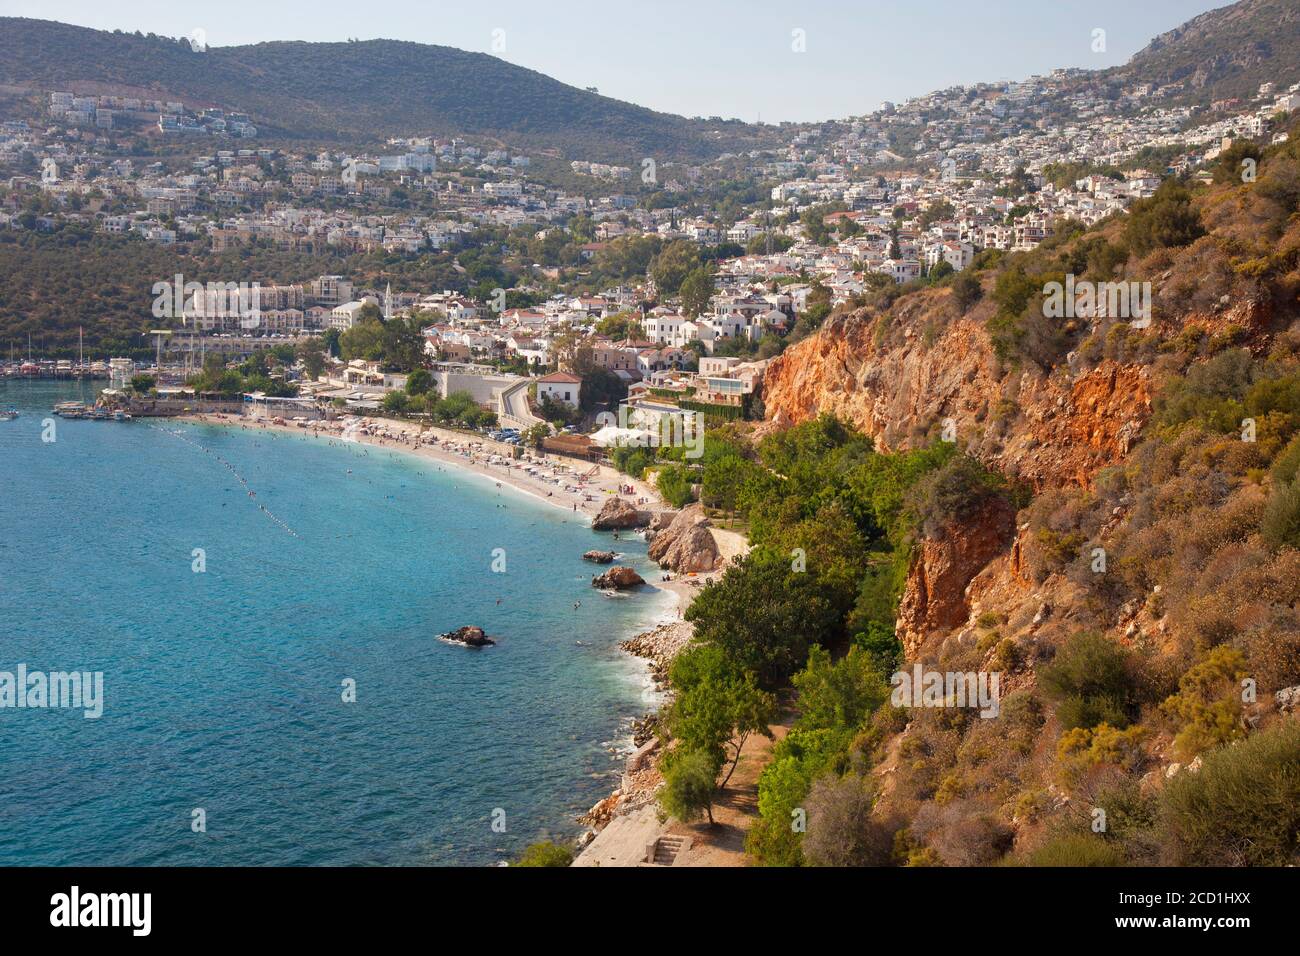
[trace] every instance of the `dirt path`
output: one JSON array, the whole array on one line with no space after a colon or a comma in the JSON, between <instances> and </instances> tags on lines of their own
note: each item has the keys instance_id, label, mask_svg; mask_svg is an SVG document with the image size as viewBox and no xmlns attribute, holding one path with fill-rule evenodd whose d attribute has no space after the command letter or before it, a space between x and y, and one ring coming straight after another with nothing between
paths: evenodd
<instances>
[{"instance_id":1,"label":"dirt path","mask_svg":"<svg viewBox=\"0 0 1300 956\"><path fill-rule=\"evenodd\" d=\"M744 850L745 839L758 814L758 778L770 760L773 745L786 736L793 715L783 715L781 722L770 726L775 739L760 736L747 742L739 764L712 811L717 826L711 827L706 823L688 824L675 821L666 829L669 834L692 837L693 845L679 855L673 866L735 867L749 865Z\"/></svg>"}]
</instances>

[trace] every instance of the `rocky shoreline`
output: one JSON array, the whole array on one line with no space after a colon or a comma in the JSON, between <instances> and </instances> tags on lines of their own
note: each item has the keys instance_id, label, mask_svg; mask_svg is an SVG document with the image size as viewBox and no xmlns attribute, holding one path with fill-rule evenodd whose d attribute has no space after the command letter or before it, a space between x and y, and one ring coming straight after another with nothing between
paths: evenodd
<instances>
[{"instance_id":1,"label":"rocky shoreline","mask_svg":"<svg viewBox=\"0 0 1300 956\"><path fill-rule=\"evenodd\" d=\"M630 503L616 499L607 502L592 526L615 531L643 533L650 544L648 556L665 570L665 585L677 593L682 615L694 596L694 590L722 571L728 560L725 550L736 553L735 533L722 533L727 548L723 547L701 505L695 503L677 511L665 510L649 513L634 508ZM619 787L577 819L588 828L578 842L582 850L615 818L633 814L652 805L663 778L659 770L660 743L658 711L632 722L633 752L628 756ZM681 619L660 624L619 643L621 650L646 660L656 689L671 696L668 676L674 658L693 641L694 625Z\"/></svg>"},{"instance_id":2,"label":"rocky shoreline","mask_svg":"<svg viewBox=\"0 0 1300 956\"><path fill-rule=\"evenodd\" d=\"M655 794L663 780L658 764L660 745L658 711L649 713L632 723L633 752L628 756L618 788L578 818L578 822L588 828L579 840L580 849L586 847L615 817L633 813L654 803ZM647 660L656 689L668 690L668 672L673 660L692 640L694 626L685 620L662 624L620 642L618 647L628 653Z\"/></svg>"},{"instance_id":3,"label":"rocky shoreline","mask_svg":"<svg viewBox=\"0 0 1300 956\"><path fill-rule=\"evenodd\" d=\"M631 654L649 661L651 674L657 688L666 689L668 682L668 671L675 656L689 644L693 636L693 625L685 621L676 621L658 625L652 629L620 642L619 647Z\"/></svg>"}]
</instances>

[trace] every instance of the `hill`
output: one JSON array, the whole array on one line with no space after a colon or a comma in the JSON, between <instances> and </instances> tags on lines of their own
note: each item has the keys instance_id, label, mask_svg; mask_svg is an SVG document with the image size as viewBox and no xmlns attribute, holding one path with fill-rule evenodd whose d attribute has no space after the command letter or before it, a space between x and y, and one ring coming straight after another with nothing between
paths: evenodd
<instances>
[{"instance_id":1,"label":"hill","mask_svg":"<svg viewBox=\"0 0 1300 956\"><path fill-rule=\"evenodd\" d=\"M1274 81L1282 88L1300 80L1300 6L1292 0L1245 0L1208 12L1156 37L1125 66L1116 70L1113 77L1127 83L1186 83L1198 102L1255 94L1261 82Z\"/></svg>"},{"instance_id":2,"label":"hill","mask_svg":"<svg viewBox=\"0 0 1300 956\"><path fill-rule=\"evenodd\" d=\"M839 314L774 360L764 378L765 436L744 482L706 463L702 485L747 522L755 556L769 548L780 574L790 548L811 541L805 572L761 591L765 603L806 600L802 593L833 594L845 567L865 570L841 592L839 625L803 630L803 640L852 647L835 666L815 648L794 678L800 715L760 779L760 816L747 845L764 864L1294 865L1300 858L1296 781L1300 759L1300 303L1300 140L1294 123L1288 141L1264 150L1257 182L1241 183L1232 156L1220 160L1215 184L1188 187L1172 181L1121 219L1063 229L1031 252L988 255L945 285L886 292ZM1155 319L1146 327L1099 313L1062 322L1043 305L1048 286L1070 274L1089 282L1150 282ZM929 704L887 708L883 676L915 667L937 674L999 675L999 719L940 694ZM710 611L708 588L687 613L698 634L749 651ZM745 595L762 557L726 571L727 593ZM852 680L863 688L849 704L827 692ZM807 808L806 834L791 834L790 808ZM733 620L762 621L731 608Z\"/></svg>"},{"instance_id":3,"label":"hill","mask_svg":"<svg viewBox=\"0 0 1300 956\"><path fill-rule=\"evenodd\" d=\"M555 147L572 158L630 163L647 156L686 161L709 160L724 152L752 147L771 134L739 121L703 121L658 112L579 89L489 55L392 39L333 43L277 42L194 51L186 41L170 37L102 31L42 20L0 17L0 83L81 92L117 92L175 99L197 106L216 105L246 111L266 134L325 141L368 143L392 135L479 135L530 148Z\"/></svg>"}]
</instances>

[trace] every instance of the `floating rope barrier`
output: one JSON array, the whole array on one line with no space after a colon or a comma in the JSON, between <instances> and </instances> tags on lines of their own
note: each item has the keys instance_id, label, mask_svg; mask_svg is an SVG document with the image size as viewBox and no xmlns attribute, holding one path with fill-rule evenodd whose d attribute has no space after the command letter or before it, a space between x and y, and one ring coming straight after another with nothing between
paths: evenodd
<instances>
[{"instance_id":1,"label":"floating rope barrier","mask_svg":"<svg viewBox=\"0 0 1300 956\"><path fill-rule=\"evenodd\" d=\"M234 465L219 454L179 429L170 429L151 422L145 422L148 426L178 439L189 444L214 458L228 469L231 474L246 492L250 499L256 499L256 492L252 489L244 476L236 469ZM258 508L265 516L293 537L299 537L295 531L263 504L259 503Z\"/></svg>"}]
</instances>

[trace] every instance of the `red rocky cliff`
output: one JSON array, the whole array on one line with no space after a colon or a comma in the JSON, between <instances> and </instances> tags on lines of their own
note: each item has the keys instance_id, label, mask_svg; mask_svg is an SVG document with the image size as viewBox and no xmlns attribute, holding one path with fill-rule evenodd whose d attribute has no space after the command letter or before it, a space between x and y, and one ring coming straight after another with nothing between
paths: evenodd
<instances>
[{"instance_id":1,"label":"red rocky cliff","mask_svg":"<svg viewBox=\"0 0 1300 956\"><path fill-rule=\"evenodd\" d=\"M1105 361L1089 370L1071 370L1078 363L1066 363L1049 375L1035 368L1003 369L984 327L992 303L982 303L966 316L954 319L946 290L936 289L902 299L886 317L871 316L865 310L833 317L819 332L789 348L767 371L763 394L769 420L776 426L796 424L826 412L838 415L873 437L881 450L906 449L929 443L947 418L955 424L958 444L988 465L1040 488L1089 482L1098 470L1120 461L1151 414L1151 383L1145 367Z\"/></svg>"}]
</instances>

